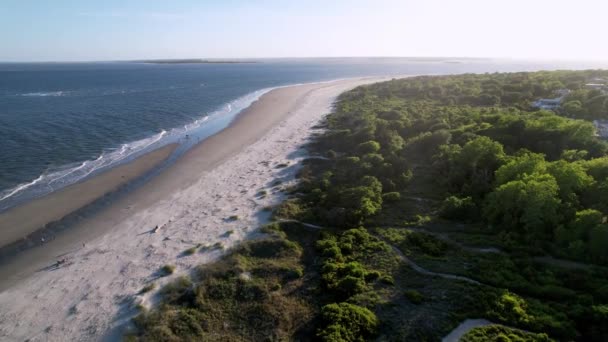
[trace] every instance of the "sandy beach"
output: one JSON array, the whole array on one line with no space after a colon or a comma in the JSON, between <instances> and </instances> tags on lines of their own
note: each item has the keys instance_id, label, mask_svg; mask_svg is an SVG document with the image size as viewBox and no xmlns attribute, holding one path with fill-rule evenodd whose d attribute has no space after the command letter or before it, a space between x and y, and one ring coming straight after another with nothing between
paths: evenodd
<instances>
[{"instance_id":1,"label":"sandy beach","mask_svg":"<svg viewBox=\"0 0 608 342\"><path fill-rule=\"evenodd\" d=\"M65 341L117 340L137 312L136 305L151 306L155 291L138 294L144 286L154 282L157 289L175 277L185 274L197 265L215 260L236 243L256 234L255 230L269 218L263 208L278 203L282 198L281 190L294 182L294 175L306 153L301 147L309 138L313 128L331 109L331 104L339 94L359 85L384 80L380 78L363 78L294 86L276 89L264 95L241 113L230 126L191 149L174 164L143 186L122 197L95 215L84 219L68 234L63 234L43 247L26 251L17 259L0 267L0 340ZM185 250L198 244L223 246L191 255L183 255ZM176 272L170 277L159 277L158 269L167 264L176 266ZM55 268L54 263L60 259L66 261ZM276 167L285 163L288 167Z\"/></svg>"}]
</instances>

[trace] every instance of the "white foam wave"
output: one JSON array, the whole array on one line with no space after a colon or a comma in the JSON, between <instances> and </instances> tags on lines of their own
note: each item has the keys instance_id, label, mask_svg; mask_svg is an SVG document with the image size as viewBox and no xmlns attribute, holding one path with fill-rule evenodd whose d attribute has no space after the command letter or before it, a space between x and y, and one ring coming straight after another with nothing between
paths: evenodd
<instances>
[{"instance_id":1,"label":"white foam wave","mask_svg":"<svg viewBox=\"0 0 608 342\"><path fill-rule=\"evenodd\" d=\"M35 92L19 94L20 96L33 97L44 97L51 96L49 97L63 96L68 94L68 92L66 91L51 91L47 92Z\"/></svg>"},{"instance_id":2,"label":"white foam wave","mask_svg":"<svg viewBox=\"0 0 608 342\"><path fill-rule=\"evenodd\" d=\"M80 166L70 169L66 172L58 172L58 173L57 177L51 179L48 183L51 185L57 181L66 177L86 167L89 162L90 161L85 161L80 164ZM100 156L97 160L99 160Z\"/></svg>"},{"instance_id":3,"label":"white foam wave","mask_svg":"<svg viewBox=\"0 0 608 342\"><path fill-rule=\"evenodd\" d=\"M22 191L36 184L41 181L44 177L43 175L40 176L34 180L28 183L21 184L16 187L13 189L8 189L7 194L0 197L0 201L1 201L10 197L21 191Z\"/></svg>"},{"instance_id":4,"label":"white foam wave","mask_svg":"<svg viewBox=\"0 0 608 342\"><path fill-rule=\"evenodd\" d=\"M0 192L0 202L17 197L31 198L38 197L82 180L92 174L130 159L172 142L179 142L182 137L196 134L203 124L218 121L213 129L219 131L228 125L238 112L247 107L261 96L274 88L266 88L248 94L227 103L213 112L206 114L188 124L168 131L164 130L152 136L143 139L120 145L120 147L102 152L97 158L76 163L58 170L47 171L34 180L26 183L20 184L13 188Z\"/></svg>"},{"instance_id":5,"label":"white foam wave","mask_svg":"<svg viewBox=\"0 0 608 342\"><path fill-rule=\"evenodd\" d=\"M43 195L49 192L74 183L83 179L95 172L121 162L128 158L144 153L151 147L160 141L167 133L166 129L153 136L126 144L122 144L120 148L104 151L96 158L79 163L75 166L71 167L65 167L59 170L47 171L34 180L26 183L20 184L13 188L0 193L0 202L10 198L27 192L32 191L31 195L36 196ZM33 188L38 187L38 189Z\"/></svg>"}]
</instances>

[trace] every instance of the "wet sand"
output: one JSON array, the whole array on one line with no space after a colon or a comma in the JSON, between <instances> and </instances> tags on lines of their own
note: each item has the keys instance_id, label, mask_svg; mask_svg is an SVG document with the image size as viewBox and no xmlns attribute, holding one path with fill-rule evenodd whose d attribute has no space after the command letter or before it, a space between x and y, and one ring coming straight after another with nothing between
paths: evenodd
<instances>
[{"instance_id":1,"label":"wet sand","mask_svg":"<svg viewBox=\"0 0 608 342\"><path fill-rule=\"evenodd\" d=\"M121 186L146 173L166 159L176 148L178 144L170 144L146 154L128 163L115 167L87 180L66 187L49 195L31 201L0 214L0 248L26 237L32 233L42 228L49 223L60 220L67 215L91 203L97 199L117 189Z\"/></svg>"}]
</instances>

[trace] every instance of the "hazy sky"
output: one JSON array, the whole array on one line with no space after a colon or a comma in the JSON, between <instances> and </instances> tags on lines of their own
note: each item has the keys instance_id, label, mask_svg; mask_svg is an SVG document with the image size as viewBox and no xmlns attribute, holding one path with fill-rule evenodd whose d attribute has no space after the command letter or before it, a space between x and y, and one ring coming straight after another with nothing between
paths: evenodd
<instances>
[{"instance_id":1,"label":"hazy sky","mask_svg":"<svg viewBox=\"0 0 608 342\"><path fill-rule=\"evenodd\" d=\"M141 0L68 1L0 0L0 61L105 60L151 58L185 58L192 57L215 58L261 57L360 56L454 56L608 60L608 0L310 0L265 0L258 1L220 0L216 1L194 0L173 1Z\"/></svg>"}]
</instances>

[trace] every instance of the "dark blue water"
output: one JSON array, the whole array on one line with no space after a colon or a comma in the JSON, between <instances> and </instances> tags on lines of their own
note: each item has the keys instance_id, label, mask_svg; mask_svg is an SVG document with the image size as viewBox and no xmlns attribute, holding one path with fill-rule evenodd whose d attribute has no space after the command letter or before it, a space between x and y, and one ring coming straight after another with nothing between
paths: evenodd
<instances>
[{"instance_id":1,"label":"dark blue water","mask_svg":"<svg viewBox=\"0 0 608 342\"><path fill-rule=\"evenodd\" d=\"M539 70L569 67L580 68L597 67L597 65L484 61L462 61L458 63L438 61L415 61L404 59L377 60L343 59L339 60L265 60L259 63L243 64L146 64L124 63L20 64L0 64L0 210L34 197L43 195L165 144L183 139L186 134L205 137L225 127L236 114L266 91L278 86L360 76Z\"/></svg>"}]
</instances>

